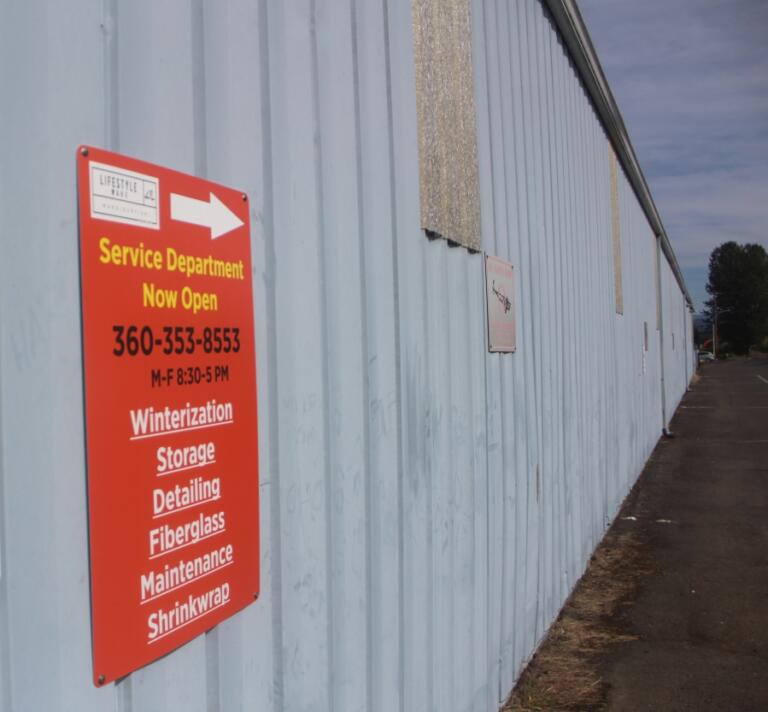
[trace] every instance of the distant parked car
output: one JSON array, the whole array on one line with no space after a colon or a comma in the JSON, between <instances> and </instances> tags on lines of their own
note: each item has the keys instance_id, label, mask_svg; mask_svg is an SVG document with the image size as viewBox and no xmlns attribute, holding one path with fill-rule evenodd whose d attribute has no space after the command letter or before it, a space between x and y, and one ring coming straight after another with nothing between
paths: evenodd
<instances>
[{"instance_id":1,"label":"distant parked car","mask_svg":"<svg viewBox=\"0 0 768 712\"><path fill-rule=\"evenodd\" d=\"M698 362L700 363L709 362L713 362L715 359L714 355L709 351L698 351Z\"/></svg>"}]
</instances>

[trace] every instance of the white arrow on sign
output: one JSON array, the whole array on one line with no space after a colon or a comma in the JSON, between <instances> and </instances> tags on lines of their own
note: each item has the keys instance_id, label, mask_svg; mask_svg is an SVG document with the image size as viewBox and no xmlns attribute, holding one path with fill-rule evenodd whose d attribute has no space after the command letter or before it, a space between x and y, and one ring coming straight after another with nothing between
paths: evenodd
<instances>
[{"instance_id":1,"label":"white arrow on sign","mask_svg":"<svg viewBox=\"0 0 768 712\"><path fill-rule=\"evenodd\" d=\"M210 228L211 239L215 239L245 224L211 191L209 201L201 200L182 195L171 193L171 218L174 220L202 226Z\"/></svg>"}]
</instances>

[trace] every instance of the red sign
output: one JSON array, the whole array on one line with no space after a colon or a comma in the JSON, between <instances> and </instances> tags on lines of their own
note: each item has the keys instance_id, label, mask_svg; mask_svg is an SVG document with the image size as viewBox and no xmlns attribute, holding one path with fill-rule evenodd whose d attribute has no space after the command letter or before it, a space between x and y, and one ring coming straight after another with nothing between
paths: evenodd
<instances>
[{"instance_id":1,"label":"red sign","mask_svg":"<svg viewBox=\"0 0 768 712\"><path fill-rule=\"evenodd\" d=\"M258 462L254 329L248 203L245 194L198 178L99 149L83 147L78 150L79 206L94 678L97 686L125 675L171 651L253 602L259 591Z\"/></svg>"}]
</instances>

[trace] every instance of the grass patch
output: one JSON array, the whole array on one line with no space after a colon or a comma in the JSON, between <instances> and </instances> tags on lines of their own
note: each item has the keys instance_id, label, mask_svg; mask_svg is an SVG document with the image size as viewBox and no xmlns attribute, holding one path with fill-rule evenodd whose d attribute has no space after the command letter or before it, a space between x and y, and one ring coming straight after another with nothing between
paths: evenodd
<instances>
[{"instance_id":1,"label":"grass patch","mask_svg":"<svg viewBox=\"0 0 768 712\"><path fill-rule=\"evenodd\" d=\"M637 639L631 633L624 613L636 594L641 577L652 572L636 526L630 528L613 526L594 554L588 568L533 658L521 676L503 710L509 712L589 711L603 709L608 688L599 674L599 658L609 647Z\"/></svg>"}]
</instances>

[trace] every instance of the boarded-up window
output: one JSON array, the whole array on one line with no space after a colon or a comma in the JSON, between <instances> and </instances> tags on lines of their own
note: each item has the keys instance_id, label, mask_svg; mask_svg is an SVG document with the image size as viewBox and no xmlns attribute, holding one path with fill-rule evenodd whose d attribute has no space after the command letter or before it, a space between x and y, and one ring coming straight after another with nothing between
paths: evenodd
<instances>
[{"instance_id":1,"label":"boarded-up window","mask_svg":"<svg viewBox=\"0 0 768 712\"><path fill-rule=\"evenodd\" d=\"M616 313L624 314L623 301L622 274L620 220L620 211L618 189L618 163L613 147L609 143L610 185L611 213L611 223L614 269Z\"/></svg>"},{"instance_id":2,"label":"boarded-up window","mask_svg":"<svg viewBox=\"0 0 768 712\"><path fill-rule=\"evenodd\" d=\"M480 210L471 32L470 0L412 0L419 148L421 223L423 229L475 250L480 250Z\"/></svg>"}]
</instances>

